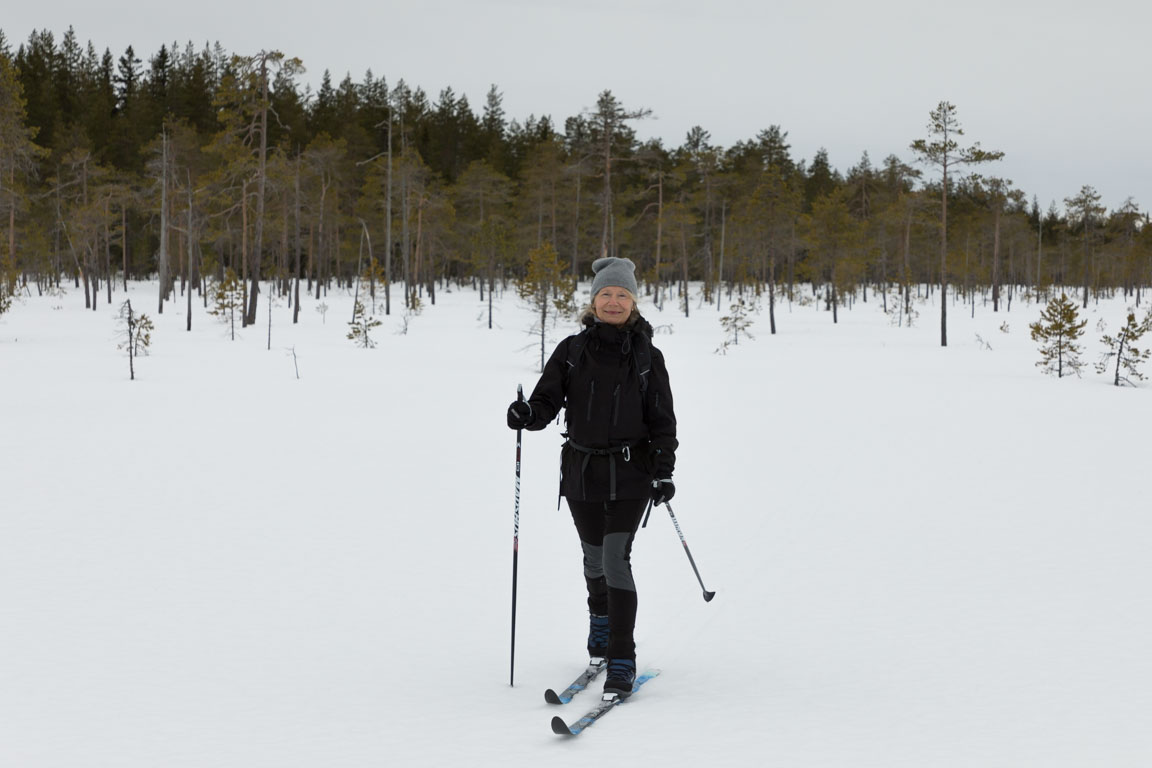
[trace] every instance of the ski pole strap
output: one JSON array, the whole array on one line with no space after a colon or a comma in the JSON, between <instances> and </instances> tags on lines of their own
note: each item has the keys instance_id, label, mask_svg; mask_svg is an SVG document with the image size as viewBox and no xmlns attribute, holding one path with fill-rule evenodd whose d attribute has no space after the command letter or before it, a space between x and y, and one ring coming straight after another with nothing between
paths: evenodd
<instances>
[{"instance_id":1,"label":"ski pole strap","mask_svg":"<svg viewBox=\"0 0 1152 768\"><path fill-rule=\"evenodd\" d=\"M646 528L651 511L653 507L653 500L649 498L649 500L641 528Z\"/></svg>"},{"instance_id":2,"label":"ski pole strap","mask_svg":"<svg viewBox=\"0 0 1152 768\"><path fill-rule=\"evenodd\" d=\"M607 456L609 460L609 471L610 485L609 500L616 501L616 454L623 454L623 461L628 462L631 458L631 448L628 444L606 448L592 448L580 445L569 439L563 444L584 455L581 465L581 488L583 496L588 497L584 483L585 472L592 456Z\"/></svg>"}]
</instances>

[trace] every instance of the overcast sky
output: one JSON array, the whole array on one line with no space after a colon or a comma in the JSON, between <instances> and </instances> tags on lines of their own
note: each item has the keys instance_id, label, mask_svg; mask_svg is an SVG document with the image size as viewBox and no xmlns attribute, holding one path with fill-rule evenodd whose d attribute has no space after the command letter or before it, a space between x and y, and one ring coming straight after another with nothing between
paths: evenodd
<instances>
[{"instance_id":1,"label":"overcast sky","mask_svg":"<svg viewBox=\"0 0 1152 768\"><path fill-rule=\"evenodd\" d=\"M556 124L594 104L598 93L609 88L626 107L650 107L655 117L636 125L641 138L657 136L677 147L693 124L710 131L714 145L729 146L775 123L787 132L795 159L809 159L824 146L834 167L846 172L867 151L876 166L890 153L911 162L910 142L925 135L929 112L943 99L955 103L968 141L1005 152L1005 160L982 171L1008 178L1047 208L1091 184L1111 209L1131 195L1144 211L1152 207L1152 155L1149 151L1152 3L1139 0L979 0L950 4L920 0L745 1L619 0L417 0L403 4L373 0L287 1L275 4L214 0L161 4L108 0L94 2L6 2L0 24L14 48L34 29L51 29L59 37L71 24L82 42L110 48L117 58L130 43L145 62L162 44L219 42L232 54L277 49L302 59L314 86L327 68L337 83L348 72L359 82L368 68L392 85L400 78L425 90L432 101L446 85L466 95L477 113L492 83L503 93L507 118L550 115Z\"/></svg>"}]
</instances>

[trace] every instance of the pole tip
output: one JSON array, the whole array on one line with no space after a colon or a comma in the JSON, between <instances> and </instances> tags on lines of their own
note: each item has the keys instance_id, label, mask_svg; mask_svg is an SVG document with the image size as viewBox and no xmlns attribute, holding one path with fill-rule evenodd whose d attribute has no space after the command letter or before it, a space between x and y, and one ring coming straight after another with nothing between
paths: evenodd
<instances>
[{"instance_id":1,"label":"pole tip","mask_svg":"<svg viewBox=\"0 0 1152 768\"><path fill-rule=\"evenodd\" d=\"M709 602L714 598L716 593L708 591L703 591L703 597L705 602Z\"/></svg>"}]
</instances>

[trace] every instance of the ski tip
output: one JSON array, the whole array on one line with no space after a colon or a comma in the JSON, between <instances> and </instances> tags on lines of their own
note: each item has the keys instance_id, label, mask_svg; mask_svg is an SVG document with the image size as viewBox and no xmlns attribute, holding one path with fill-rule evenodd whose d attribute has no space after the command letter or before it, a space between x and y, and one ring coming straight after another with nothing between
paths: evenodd
<instances>
[{"instance_id":1,"label":"ski tip","mask_svg":"<svg viewBox=\"0 0 1152 768\"><path fill-rule=\"evenodd\" d=\"M706 602L710 602L714 598L716 593L713 591L703 591L703 598Z\"/></svg>"},{"instance_id":2,"label":"ski tip","mask_svg":"<svg viewBox=\"0 0 1152 768\"><path fill-rule=\"evenodd\" d=\"M633 692L642 684L661 674L662 670L659 668L647 668L638 676L636 686L635 684Z\"/></svg>"},{"instance_id":3,"label":"ski tip","mask_svg":"<svg viewBox=\"0 0 1152 768\"><path fill-rule=\"evenodd\" d=\"M558 716L554 716L551 722L551 727L553 732L558 735L568 736L572 736L576 735L563 720L563 719Z\"/></svg>"},{"instance_id":4,"label":"ski tip","mask_svg":"<svg viewBox=\"0 0 1152 768\"><path fill-rule=\"evenodd\" d=\"M553 689L547 689L544 694L545 700L548 704L561 705L567 702L559 696Z\"/></svg>"}]
</instances>

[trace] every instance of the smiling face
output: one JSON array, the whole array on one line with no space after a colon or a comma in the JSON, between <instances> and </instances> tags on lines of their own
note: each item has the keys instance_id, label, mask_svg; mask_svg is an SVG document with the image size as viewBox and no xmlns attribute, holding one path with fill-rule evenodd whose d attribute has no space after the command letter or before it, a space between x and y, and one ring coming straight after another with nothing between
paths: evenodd
<instances>
[{"instance_id":1,"label":"smiling face","mask_svg":"<svg viewBox=\"0 0 1152 768\"><path fill-rule=\"evenodd\" d=\"M630 317L635 303L628 291L622 287L612 286L606 286L593 298L593 307L596 317L601 321L616 326L623 326Z\"/></svg>"}]
</instances>

